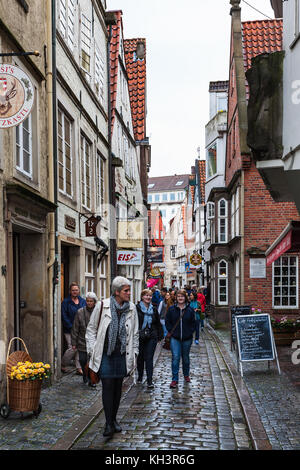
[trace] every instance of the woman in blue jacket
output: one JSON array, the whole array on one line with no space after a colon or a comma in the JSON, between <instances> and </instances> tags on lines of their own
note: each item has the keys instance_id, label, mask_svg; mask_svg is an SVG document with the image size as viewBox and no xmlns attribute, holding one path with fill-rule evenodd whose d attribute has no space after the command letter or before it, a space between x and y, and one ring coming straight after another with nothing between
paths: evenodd
<instances>
[{"instance_id":1,"label":"woman in blue jacket","mask_svg":"<svg viewBox=\"0 0 300 470\"><path fill-rule=\"evenodd\" d=\"M194 310L189 305L188 296L185 290L178 290L176 297L176 301L175 305L169 308L166 316L165 325L168 331L168 334L171 334L171 343L170 341L172 356L172 381L169 388L176 388L178 383L178 379L180 359L182 356L182 365L184 378L186 382L190 382L190 349L192 344L194 331L196 326Z\"/></svg>"}]
</instances>

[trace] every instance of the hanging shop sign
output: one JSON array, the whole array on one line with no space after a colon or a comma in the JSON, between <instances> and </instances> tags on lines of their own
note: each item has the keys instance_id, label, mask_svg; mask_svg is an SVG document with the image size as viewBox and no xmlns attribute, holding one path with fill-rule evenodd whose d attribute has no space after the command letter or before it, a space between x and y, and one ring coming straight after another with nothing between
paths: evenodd
<instances>
[{"instance_id":1,"label":"hanging shop sign","mask_svg":"<svg viewBox=\"0 0 300 470\"><path fill-rule=\"evenodd\" d=\"M159 268L155 267L156 268L152 268L150 272L150 277L153 278L159 278L161 277L161 273Z\"/></svg>"},{"instance_id":2,"label":"hanging shop sign","mask_svg":"<svg viewBox=\"0 0 300 470\"><path fill-rule=\"evenodd\" d=\"M96 230L98 224L101 218L92 216L85 222L86 236L87 237L94 237L97 235Z\"/></svg>"},{"instance_id":3,"label":"hanging shop sign","mask_svg":"<svg viewBox=\"0 0 300 470\"><path fill-rule=\"evenodd\" d=\"M189 265L190 269L195 269L199 267L200 267L201 263L202 263L202 259L201 255L197 253L193 253L190 257L189 261Z\"/></svg>"},{"instance_id":4,"label":"hanging shop sign","mask_svg":"<svg viewBox=\"0 0 300 470\"><path fill-rule=\"evenodd\" d=\"M7 129L18 125L28 117L32 109L34 101L34 87L28 75L23 70L16 66L11 64L0 64L0 129Z\"/></svg>"},{"instance_id":5,"label":"hanging shop sign","mask_svg":"<svg viewBox=\"0 0 300 470\"><path fill-rule=\"evenodd\" d=\"M127 251L121 250L117 252L117 264L120 265L124 265L141 266L142 262L142 252L140 251Z\"/></svg>"},{"instance_id":6,"label":"hanging shop sign","mask_svg":"<svg viewBox=\"0 0 300 470\"><path fill-rule=\"evenodd\" d=\"M118 248L130 249L131 248L143 248L144 238L144 225L142 221L133 221L118 221L118 233L117 244Z\"/></svg>"}]
</instances>

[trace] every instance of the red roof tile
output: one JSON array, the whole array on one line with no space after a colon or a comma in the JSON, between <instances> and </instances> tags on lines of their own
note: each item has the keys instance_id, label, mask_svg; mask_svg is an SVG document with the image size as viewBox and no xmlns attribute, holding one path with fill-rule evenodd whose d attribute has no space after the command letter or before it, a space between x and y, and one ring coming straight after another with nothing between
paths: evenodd
<instances>
[{"instance_id":1,"label":"red roof tile","mask_svg":"<svg viewBox=\"0 0 300 470\"><path fill-rule=\"evenodd\" d=\"M205 204L205 191L206 173L206 161L204 160L198 160L198 166L200 178L200 184L201 202L203 204Z\"/></svg>"},{"instance_id":2,"label":"red roof tile","mask_svg":"<svg viewBox=\"0 0 300 470\"><path fill-rule=\"evenodd\" d=\"M282 50L283 24L283 20L277 19L266 20L242 22L242 40L243 48L244 66L246 72L251 66L251 59L254 57L264 53L270 53ZM247 99L249 99L249 88L247 80L246 82L246 91Z\"/></svg>"},{"instance_id":3,"label":"red roof tile","mask_svg":"<svg viewBox=\"0 0 300 470\"><path fill-rule=\"evenodd\" d=\"M121 9L114 12L116 19L117 24L112 26L112 33L110 49L110 85L111 107L111 119L112 117L111 126L111 132L113 132L114 123L115 119L116 101L117 93L118 75L119 61L120 39L123 32L122 13Z\"/></svg>"},{"instance_id":4,"label":"red roof tile","mask_svg":"<svg viewBox=\"0 0 300 470\"><path fill-rule=\"evenodd\" d=\"M251 59L256 56L261 54L274 52L282 50L283 20L278 19L266 20L242 22L242 34L243 50L245 70L249 69L251 66Z\"/></svg>"},{"instance_id":5,"label":"red roof tile","mask_svg":"<svg viewBox=\"0 0 300 470\"><path fill-rule=\"evenodd\" d=\"M124 40L124 45L125 59L128 78L130 99L132 114L132 118L135 140L138 141L144 140L146 136L146 60L146 39L130 39ZM145 53L143 58L138 59L135 54L139 43L143 44Z\"/></svg>"}]
</instances>

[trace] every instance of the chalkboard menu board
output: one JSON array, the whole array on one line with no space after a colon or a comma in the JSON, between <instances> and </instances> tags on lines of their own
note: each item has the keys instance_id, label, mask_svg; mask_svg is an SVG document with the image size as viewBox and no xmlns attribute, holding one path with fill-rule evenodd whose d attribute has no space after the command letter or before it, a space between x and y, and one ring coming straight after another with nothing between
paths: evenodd
<instances>
[{"instance_id":1,"label":"chalkboard menu board","mask_svg":"<svg viewBox=\"0 0 300 470\"><path fill-rule=\"evenodd\" d=\"M267 361L274 360L274 350L272 338L270 318L269 314L261 314L257 315L252 315L236 316L235 318L239 355L240 361Z\"/></svg>"},{"instance_id":2,"label":"chalkboard menu board","mask_svg":"<svg viewBox=\"0 0 300 470\"><path fill-rule=\"evenodd\" d=\"M243 305L241 306L237 306L231 307L230 311L231 319L231 339L232 343L236 343L236 331L235 320L235 316L246 315L250 315L251 311L251 306L247 306Z\"/></svg>"}]
</instances>

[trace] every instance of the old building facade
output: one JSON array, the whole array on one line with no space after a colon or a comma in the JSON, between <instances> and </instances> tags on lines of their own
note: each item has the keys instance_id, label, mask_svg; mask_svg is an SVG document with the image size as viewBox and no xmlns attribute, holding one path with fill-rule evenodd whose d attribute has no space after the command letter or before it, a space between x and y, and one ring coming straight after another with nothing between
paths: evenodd
<instances>
[{"instance_id":1,"label":"old building facade","mask_svg":"<svg viewBox=\"0 0 300 470\"><path fill-rule=\"evenodd\" d=\"M16 335L24 340L33 359L41 361L53 361L54 349L53 318L52 314L53 300L53 273L54 213L56 208L54 192L53 170L54 158L51 120L52 114L52 76L52 47L51 42L52 20L51 1L40 2L34 0L30 3L14 1L13 8L7 8L7 2L1 1L0 49L2 54L11 53L18 54L12 57L1 57L1 63L16 66L24 72L28 78L23 78L25 94L23 99L28 100L30 94L33 101L31 112L19 125L3 128L3 118L19 104L20 89L17 81L13 78L1 76L1 97L4 92L9 101L7 110L1 100L0 159L0 252L1 266L0 283L1 287L0 342L1 359L0 384L3 392L4 380L4 368L9 340ZM41 54L37 56L23 54L37 50ZM1 67L1 73L6 71Z\"/></svg>"}]
</instances>

